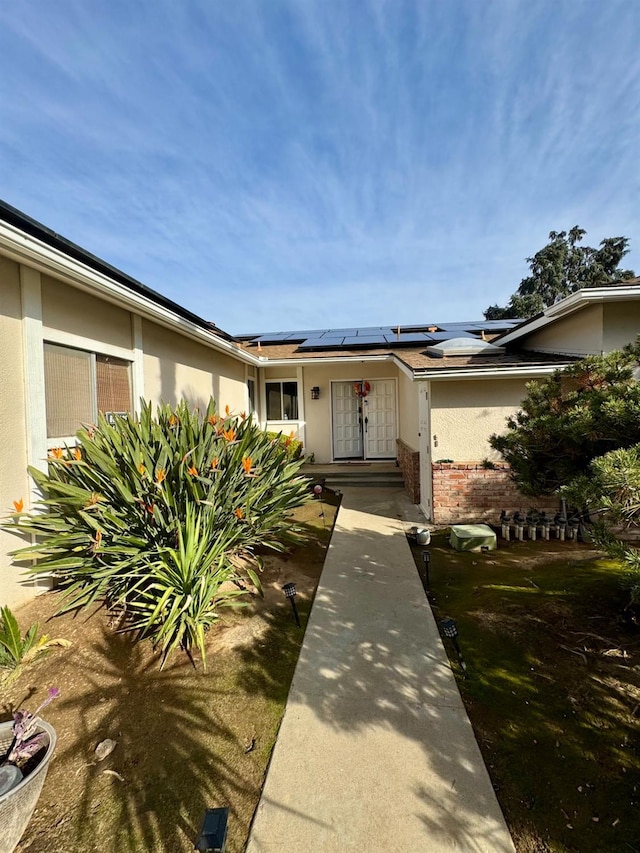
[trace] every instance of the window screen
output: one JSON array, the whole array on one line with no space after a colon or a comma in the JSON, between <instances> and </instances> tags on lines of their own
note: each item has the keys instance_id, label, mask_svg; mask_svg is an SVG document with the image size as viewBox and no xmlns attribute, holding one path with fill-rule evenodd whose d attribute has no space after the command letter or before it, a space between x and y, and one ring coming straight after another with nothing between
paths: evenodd
<instances>
[{"instance_id":1,"label":"window screen","mask_svg":"<svg viewBox=\"0 0 640 853\"><path fill-rule=\"evenodd\" d=\"M95 395L94 390L92 354L50 344L44 344L45 389L47 437L56 438L72 436L84 424L92 423L95 419Z\"/></svg>"},{"instance_id":2,"label":"window screen","mask_svg":"<svg viewBox=\"0 0 640 853\"><path fill-rule=\"evenodd\" d=\"M96 364L97 406L99 411L105 413L113 413L131 412L130 362L109 356L96 355Z\"/></svg>"}]
</instances>

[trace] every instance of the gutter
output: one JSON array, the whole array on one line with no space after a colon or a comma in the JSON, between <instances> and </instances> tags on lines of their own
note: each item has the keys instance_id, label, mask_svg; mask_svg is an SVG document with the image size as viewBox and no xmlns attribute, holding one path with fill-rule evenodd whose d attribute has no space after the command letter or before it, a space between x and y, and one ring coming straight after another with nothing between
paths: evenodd
<instances>
[{"instance_id":1,"label":"gutter","mask_svg":"<svg viewBox=\"0 0 640 853\"><path fill-rule=\"evenodd\" d=\"M0 220L0 248L13 260L21 264L26 264L46 274L68 281L74 286L93 295L97 294L119 307L124 307L138 315L144 317L218 351L255 366L263 365L265 361L250 354L212 332L208 323L139 283L103 263L104 272L98 271L87 263L70 256L64 251L24 232L16 227ZM118 281L111 277L111 270L123 279ZM94 259L88 253L86 259ZM77 253L82 253L78 246Z\"/></svg>"},{"instance_id":2,"label":"gutter","mask_svg":"<svg viewBox=\"0 0 640 853\"><path fill-rule=\"evenodd\" d=\"M413 377L415 381L429 380L430 381L447 380L509 378L524 378L550 375L557 370L561 370L569 366L572 362L549 365L533 365L499 368L495 367L481 368L463 368L433 371L416 372Z\"/></svg>"}]
</instances>

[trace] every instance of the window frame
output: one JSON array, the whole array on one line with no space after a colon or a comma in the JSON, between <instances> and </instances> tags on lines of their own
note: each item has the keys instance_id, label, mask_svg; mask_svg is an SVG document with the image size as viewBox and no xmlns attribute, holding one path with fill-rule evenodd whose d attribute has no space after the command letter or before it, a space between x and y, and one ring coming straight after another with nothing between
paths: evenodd
<instances>
[{"instance_id":1,"label":"window frame","mask_svg":"<svg viewBox=\"0 0 640 853\"><path fill-rule=\"evenodd\" d=\"M89 356L91 387L92 423L97 423L99 409L98 404L98 391L97 364L98 358L111 359L127 362L127 371L129 390L129 406L128 413L134 413L134 374L135 358L131 353L115 355L111 352L101 352L98 348L88 349L83 346L76 346L60 342L54 339L44 338L42 350L44 355L47 347L53 347L62 350L78 352ZM45 372L44 393L45 435L48 450L62 444L73 445L77 441L75 433L69 435L53 436L48 435L47 416L47 385ZM122 412L111 412L115 416ZM110 413L104 412L105 416Z\"/></svg>"},{"instance_id":2,"label":"window frame","mask_svg":"<svg viewBox=\"0 0 640 853\"><path fill-rule=\"evenodd\" d=\"M264 386L265 394L266 410L265 414L267 423L282 423L286 422L299 423L300 419L300 390L297 378L284 378L282 379L265 380ZM296 391L295 395L296 411L296 416L292 418L285 416L284 405L284 385L287 384L295 385ZM269 418L269 393L268 389L270 385L280 385L280 418Z\"/></svg>"}]
</instances>

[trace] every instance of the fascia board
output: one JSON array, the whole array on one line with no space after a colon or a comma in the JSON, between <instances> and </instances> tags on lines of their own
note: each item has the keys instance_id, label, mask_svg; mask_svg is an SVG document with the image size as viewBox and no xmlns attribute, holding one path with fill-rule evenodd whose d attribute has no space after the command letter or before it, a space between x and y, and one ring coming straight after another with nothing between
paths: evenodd
<instances>
[{"instance_id":1,"label":"fascia board","mask_svg":"<svg viewBox=\"0 0 640 853\"><path fill-rule=\"evenodd\" d=\"M71 283L80 289L103 298L116 305L180 333L211 348L253 365L261 365L263 361L225 341L168 309L160 306L142 295L136 293L76 260L4 223L0 223L0 248L10 259Z\"/></svg>"},{"instance_id":2,"label":"fascia board","mask_svg":"<svg viewBox=\"0 0 640 853\"><path fill-rule=\"evenodd\" d=\"M627 299L636 300L640 299L640 289L638 285L620 287L588 288L579 290L557 303L544 309L541 316L497 338L493 342L501 345L511 343L528 335L589 304L596 304Z\"/></svg>"},{"instance_id":3,"label":"fascia board","mask_svg":"<svg viewBox=\"0 0 640 853\"><path fill-rule=\"evenodd\" d=\"M263 357L260 366L303 366L341 364L359 362L359 363L370 362L374 363L379 362L392 361L393 357L390 353L378 356L347 356L304 358L287 358L271 359Z\"/></svg>"},{"instance_id":4,"label":"fascia board","mask_svg":"<svg viewBox=\"0 0 640 853\"><path fill-rule=\"evenodd\" d=\"M444 380L516 378L532 378L549 375L559 369L563 369L573 362L566 362L553 365L543 366L509 367L501 368L490 368L483 370L479 368L471 369L457 369L433 371L429 371L414 374L414 380L419 381L427 380L432 381Z\"/></svg>"}]
</instances>

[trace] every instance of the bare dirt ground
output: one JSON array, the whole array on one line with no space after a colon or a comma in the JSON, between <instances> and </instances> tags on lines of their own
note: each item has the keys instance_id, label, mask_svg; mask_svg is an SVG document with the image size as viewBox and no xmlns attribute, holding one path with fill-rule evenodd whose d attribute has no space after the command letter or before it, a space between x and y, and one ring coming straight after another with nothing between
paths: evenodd
<instances>
[{"instance_id":1,"label":"bare dirt ground","mask_svg":"<svg viewBox=\"0 0 640 853\"><path fill-rule=\"evenodd\" d=\"M0 698L0 719L9 719L14 708L35 709L50 687L60 687L61 695L43 714L57 731L58 744L38 807L17 849L18 853L74 853L86 850L114 853L193 851L194 839L206 807L230 806L228 853L239 853L244 846L279 725L337 508L324 501L322 518L316 500L296 513L297 519L314 529L312 541L287 555L266 557L263 575L264 599L253 598L246 609L221 611L221 622L209 634L207 671L199 662L195 668L183 654L175 655L161 672L158 657L148 642L134 643L129 636L116 633L104 609L52 618L60 602L59 592L46 593L16 612L22 631L36 620L44 633L72 641L70 649L57 649L28 667ZM296 582L303 629L297 628L281 588L288 581ZM115 750L99 762L94 748L107 738L116 742Z\"/></svg>"}]
</instances>

